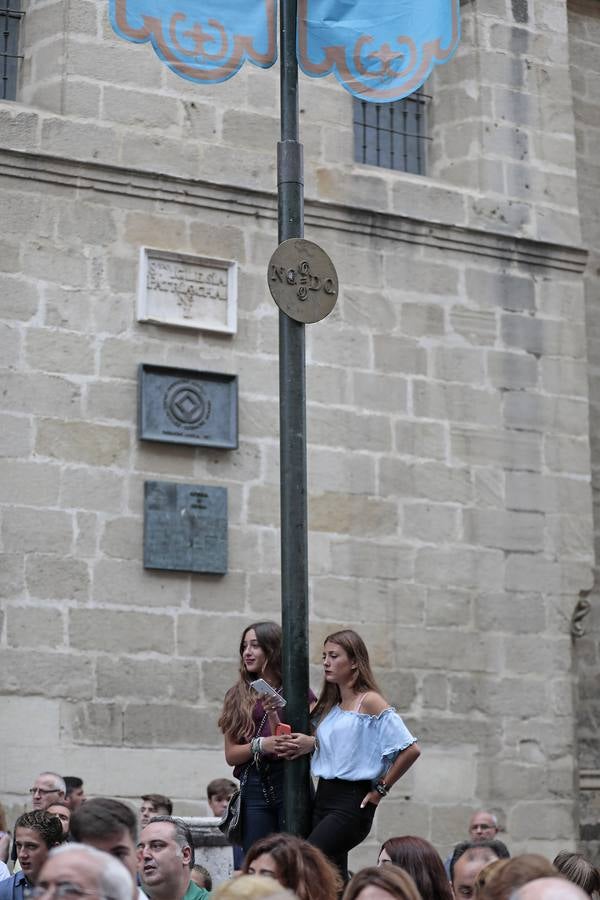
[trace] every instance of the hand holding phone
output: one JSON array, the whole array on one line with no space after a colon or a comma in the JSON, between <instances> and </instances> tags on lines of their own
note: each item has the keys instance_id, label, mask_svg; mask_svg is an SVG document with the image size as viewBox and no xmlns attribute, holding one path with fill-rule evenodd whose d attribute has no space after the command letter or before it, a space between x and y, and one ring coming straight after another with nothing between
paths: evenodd
<instances>
[{"instance_id":1,"label":"hand holding phone","mask_svg":"<svg viewBox=\"0 0 600 900\"><path fill-rule=\"evenodd\" d=\"M291 735L291 725L284 723L280 723L276 728L275 732L276 736L287 735Z\"/></svg>"},{"instance_id":2,"label":"hand holding phone","mask_svg":"<svg viewBox=\"0 0 600 900\"><path fill-rule=\"evenodd\" d=\"M258 694L272 699L275 704L279 707L284 707L287 701L270 685L263 679L258 679L254 681L250 685Z\"/></svg>"}]
</instances>

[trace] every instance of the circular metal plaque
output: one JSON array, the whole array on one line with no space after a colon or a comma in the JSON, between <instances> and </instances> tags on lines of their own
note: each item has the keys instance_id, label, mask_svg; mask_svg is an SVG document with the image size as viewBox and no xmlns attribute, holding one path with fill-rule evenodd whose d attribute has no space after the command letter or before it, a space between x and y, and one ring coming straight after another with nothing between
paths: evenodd
<instances>
[{"instance_id":1,"label":"circular metal plaque","mask_svg":"<svg viewBox=\"0 0 600 900\"><path fill-rule=\"evenodd\" d=\"M281 310L296 321L307 324L322 320L333 310L338 296L339 286L336 270L329 256L315 243L299 238L294 238L282 242L274 252L269 263L268 274L269 289L274 300Z\"/></svg>"}]
</instances>

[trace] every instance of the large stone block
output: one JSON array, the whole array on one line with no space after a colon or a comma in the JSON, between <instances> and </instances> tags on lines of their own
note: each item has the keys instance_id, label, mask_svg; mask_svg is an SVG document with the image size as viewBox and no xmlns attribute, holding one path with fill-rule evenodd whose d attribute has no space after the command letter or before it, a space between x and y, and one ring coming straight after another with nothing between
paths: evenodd
<instances>
[{"instance_id":1,"label":"large stone block","mask_svg":"<svg viewBox=\"0 0 600 900\"><path fill-rule=\"evenodd\" d=\"M308 447L308 474L309 490L315 493L328 491L349 494L375 494L375 460L372 456L364 454L354 454L349 457L343 450L331 450L324 448L314 448ZM275 483L279 481L279 449L274 447L268 449L266 479Z\"/></svg>"},{"instance_id":2,"label":"large stone block","mask_svg":"<svg viewBox=\"0 0 600 900\"><path fill-rule=\"evenodd\" d=\"M122 465L127 462L130 449L131 437L129 429L119 427L105 426L82 421L61 421L57 419L41 419L39 423L36 442L36 453L66 462L83 463L100 466Z\"/></svg>"},{"instance_id":3,"label":"large stone block","mask_svg":"<svg viewBox=\"0 0 600 900\"><path fill-rule=\"evenodd\" d=\"M152 659L143 659L124 656L118 658L98 657L96 669L96 691L99 698L110 700L121 698L155 701L170 700L175 703L198 703L200 690L199 665L195 660L171 660L167 663Z\"/></svg>"},{"instance_id":4,"label":"large stone block","mask_svg":"<svg viewBox=\"0 0 600 900\"><path fill-rule=\"evenodd\" d=\"M493 465L514 470L540 471L541 466L541 435L515 430L487 430L457 426L451 426L450 439L452 457L459 462L474 465Z\"/></svg>"},{"instance_id":5,"label":"large stone block","mask_svg":"<svg viewBox=\"0 0 600 900\"><path fill-rule=\"evenodd\" d=\"M522 554L512 553L506 558L506 572L505 585L508 590L519 591L539 591L543 593L555 593L560 592L561 576L561 566L559 562L545 558L542 554L526 553Z\"/></svg>"},{"instance_id":6,"label":"large stone block","mask_svg":"<svg viewBox=\"0 0 600 900\"><path fill-rule=\"evenodd\" d=\"M447 426L441 423L425 422L409 419L397 421L394 426L395 434L395 445L398 452L403 456L411 456L420 458L442 460L446 460L447 436Z\"/></svg>"},{"instance_id":7,"label":"large stone block","mask_svg":"<svg viewBox=\"0 0 600 900\"><path fill-rule=\"evenodd\" d=\"M73 519L70 513L44 509L39 509L20 507L14 507L4 513L2 525L2 533L5 549L11 551L49 553L63 553L67 554L71 551L73 539Z\"/></svg>"},{"instance_id":8,"label":"large stone block","mask_svg":"<svg viewBox=\"0 0 600 900\"><path fill-rule=\"evenodd\" d=\"M485 355L480 349L465 349L458 347L441 347L433 350L432 354L433 364L433 375L437 380L463 382L473 386L482 385L485 380Z\"/></svg>"},{"instance_id":9,"label":"large stone block","mask_svg":"<svg viewBox=\"0 0 600 900\"><path fill-rule=\"evenodd\" d=\"M501 652L495 641L473 631L456 630L452 636L452 641L448 640L448 630L444 628L417 628L403 627L397 629L395 642L398 664L406 668L421 668L425 659L429 670L445 669L455 672L475 672L478 679L481 672L498 672L501 664Z\"/></svg>"},{"instance_id":10,"label":"large stone block","mask_svg":"<svg viewBox=\"0 0 600 900\"><path fill-rule=\"evenodd\" d=\"M5 694L16 694L20 696L39 695L56 698L89 699L93 694L93 661L90 657L67 653L46 652L27 650L6 649L0 657L0 680Z\"/></svg>"},{"instance_id":11,"label":"large stone block","mask_svg":"<svg viewBox=\"0 0 600 900\"><path fill-rule=\"evenodd\" d=\"M501 413L501 399L497 391L480 390L461 384L448 384L418 379L413 382L413 408L416 416L425 418L463 422L492 426L499 422Z\"/></svg>"},{"instance_id":12,"label":"large stone block","mask_svg":"<svg viewBox=\"0 0 600 900\"><path fill-rule=\"evenodd\" d=\"M449 321L452 330L470 344L480 346L486 346L495 344L497 330L497 324L495 312L473 309L466 306L454 305L449 315Z\"/></svg>"},{"instance_id":13,"label":"large stone block","mask_svg":"<svg viewBox=\"0 0 600 900\"><path fill-rule=\"evenodd\" d=\"M463 509L462 514L464 537L467 542L475 545L480 544L505 550L528 551L542 550L544 546L544 531L545 523L544 516L538 513L515 512L487 509L472 509Z\"/></svg>"},{"instance_id":14,"label":"large stone block","mask_svg":"<svg viewBox=\"0 0 600 900\"><path fill-rule=\"evenodd\" d=\"M533 318L515 314L506 313L502 317L502 336L504 343L508 346L522 349L537 356L563 356L577 359L583 357L585 353L585 331L581 324L548 319Z\"/></svg>"},{"instance_id":15,"label":"large stone block","mask_svg":"<svg viewBox=\"0 0 600 900\"><path fill-rule=\"evenodd\" d=\"M61 737L76 745L81 744L97 747L105 746L118 747L123 744L123 710L119 704L94 702L88 703L66 703L62 702L60 712Z\"/></svg>"},{"instance_id":16,"label":"large stone block","mask_svg":"<svg viewBox=\"0 0 600 900\"><path fill-rule=\"evenodd\" d=\"M120 383L114 380L109 382L89 384L85 402L85 410L88 416L95 420L114 420L134 424L136 417L136 392L132 383Z\"/></svg>"},{"instance_id":17,"label":"large stone block","mask_svg":"<svg viewBox=\"0 0 600 900\"><path fill-rule=\"evenodd\" d=\"M492 590L502 588L504 576L504 559L501 551L455 545L440 547L424 547L418 550L415 571L415 578L418 583L438 587L445 586L476 589L483 584Z\"/></svg>"},{"instance_id":18,"label":"large stone block","mask_svg":"<svg viewBox=\"0 0 600 900\"><path fill-rule=\"evenodd\" d=\"M465 273L467 296L480 307L498 307L512 311L535 311L535 285L533 279L510 273L468 268Z\"/></svg>"},{"instance_id":19,"label":"large stone block","mask_svg":"<svg viewBox=\"0 0 600 900\"><path fill-rule=\"evenodd\" d=\"M44 748L57 746L60 738L59 729L59 717L60 701L39 696L17 696L2 696L2 706L3 714L11 724L11 729L6 729L3 738L3 744L5 748L12 747L22 749L25 742L29 747ZM6 769L4 774L12 781L13 773ZM30 773L29 777L35 778L34 774ZM35 721L35 728L30 727Z\"/></svg>"},{"instance_id":20,"label":"large stone block","mask_svg":"<svg viewBox=\"0 0 600 900\"><path fill-rule=\"evenodd\" d=\"M172 616L147 613L143 611L135 612L95 609L71 609L69 613L69 641L72 648L85 651L96 650L114 654L143 652L148 653L154 652L172 655L174 651L174 621Z\"/></svg>"},{"instance_id":21,"label":"large stone block","mask_svg":"<svg viewBox=\"0 0 600 900\"><path fill-rule=\"evenodd\" d=\"M158 570L144 570L138 561L111 559L101 559L94 565L92 594L95 604L109 604L176 608L182 606L189 596L189 577L186 573L166 572Z\"/></svg>"},{"instance_id":22,"label":"large stone block","mask_svg":"<svg viewBox=\"0 0 600 900\"><path fill-rule=\"evenodd\" d=\"M8 646L17 648L21 647L38 648L42 647L54 649L64 644L64 623L61 609L57 607L35 607L31 606L23 607L10 606L8 609L6 630Z\"/></svg>"},{"instance_id":23,"label":"large stone block","mask_svg":"<svg viewBox=\"0 0 600 900\"><path fill-rule=\"evenodd\" d=\"M57 506L60 476L60 467L56 465L45 464L40 462L29 462L5 459L0 459L0 502L10 504L25 504L29 506ZM9 430L13 417L1 417L9 419ZM30 424L25 420L26 425Z\"/></svg>"},{"instance_id":24,"label":"large stone block","mask_svg":"<svg viewBox=\"0 0 600 900\"><path fill-rule=\"evenodd\" d=\"M326 493L319 495L314 495L309 498L309 514L310 526L313 531L331 532L347 535L357 535L361 537L395 535L398 528L398 512L396 503L376 498L370 498L359 495L348 495L337 493Z\"/></svg>"},{"instance_id":25,"label":"large stone block","mask_svg":"<svg viewBox=\"0 0 600 900\"><path fill-rule=\"evenodd\" d=\"M177 623L177 655L193 657L203 656L208 659L219 658L231 659L237 656L241 634L248 624L247 616L232 615L225 618L217 615L205 615L198 613L183 613L178 616Z\"/></svg>"},{"instance_id":26,"label":"large stone block","mask_svg":"<svg viewBox=\"0 0 600 900\"><path fill-rule=\"evenodd\" d=\"M467 503L473 498L473 487L469 469L462 467L454 467L436 463L408 463L395 457L382 457L380 462L379 483L379 493L383 496L417 497L437 502Z\"/></svg>"},{"instance_id":27,"label":"large stone block","mask_svg":"<svg viewBox=\"0 0 600 900\"><path fill-rule=\"evenodd\" d=\"M476 677L454 676L450 677L450 710L455 714L472 714L477 711L487 717L502 717L509 716L519 719L528 719L544 714L547 708L548 695L547 678L536 674L527 678L523 677L487 677L477 673ZM495 652L499 650L494 643Z\"/></svg>"},{"instance_id":28,"label":"large stone block","mask_svg":"<svg viewBox=\"0 0 600 900\"><path fill-rule=\"evenodd\" d=\"M421 347L418 341L392 335L374 335L373 339L374 357L374 364L376 369L386 372L393 372L411 374L425 374L427 370L427 356L425 348Z\"/></svg>"},{"instance_id":29,"label":"large stone block","mask_svg":"<svg viewBox=\"0 0 600 900\"><path fill-rule=\"evenodd\" d=\"M463 627L471 625L473 600L472 592L446 588L442 589L428 589L425 610L425 619L427 626Z\"/></svg>"},{"instance_id":30,"label":"large stone block","mask_svg":"<svg viewBox=\"0 0 600 900\"><path fill-rule=\"evenodd\" d=\"M359 408L379 412L387 412L393 415L407 412L407 395L408 387L405 379L391 375L385 375L355 371L352 375L352 389L355 406Z\"/></svg>"},{"instance_id":31,"label":"large stone block","mask_svg":"<svg viewBox=\"0 0 600 900\"><path fill-rule=\"evenodd\" d=\"M0 556L0 598L18 599L25 591L24 567L24 555L21 553L8 554L3 552Z\"/></svg>"},{"instance_id":32,"label":"large stone block","mask_svg":"<svg viewBox=\"0 0 600 900\"><path fill-rule=\"evenodd\" d=\"M2 376L4 387L2 397L3 409L14 412L45 416L50 412L55 416L73 417L78 415L81 407L81 389L79 385L64 378L57 376L30 373L4 372Z\"/></svg>"},{"instance_id":33,"label":"large stone block","mask_svg":"<svg viewBox=\"0 0 600 900\"><path fill-rule=\"evenodd\" d=\"M143 522L140 518L128 517L120 517L104 521L100 543L100 550L109 557L141 561L143 556Z\"/></svg>"},{"instance_id":34,"label":"large stone block","mask_svg":"<svg viewBox=\"0 0 600 900\"><path fill-rule=\"evenodd\" d=\"M87 467L63 467L60 504L64 508L111 513L121 512L124 502L124 483L121 475L111 471Z\"/></svg>"},{"instance_id":35,"label":"large stone block","mask_svg":"<svg viewBox=\"0 0 600 900\"><path fill-rule=\"evenodd\" d=\"M90 577L88 564L82 560L70 557L30 554L26 557L26 580L27 588L32 598L85 602L89 599L90 587Z\"/></svg>"},{"instance_id":36,"label":"large stone block","mask_svg":"<svg viewBox=\"0 0 600 900\"><path fill-rule=\"evenodd\" d=\"M508 831L515 840L572 838L575 830L575 823L574 818L575 812L572 800L564 802L554 801L533 801L529 802L525 800L516 804L508 814Z\"/></svg>"},{"instance_id":37,"label":"large stone block","mask_svg":"<svg viewBox=\"0 0 600 900\"><path fill-rule=\"evenodd\" d=\"M524 429L535 431L554 432L571 435L588 435L588 404L583 400L572 398L550 397L520 390L506 392L504 399L504 421L509 428Z\"/></svg>"},{"instance_id":38,"label":"large stone block","mask_svg":"<svg viewBox=\"0 0 600 900\"><path fill-rule=\"evenodd\" d=\"M544 440L544 460L548 469L555 473L588 475L590 470L590 446L587 434L577 437L572 437L568 435L547 435Z\"/></svg>"},{"instance_id":39,"label":"large stone block","mask_svg":"<svg viewBox=\"0 0 600 900\"><path fill-rule=\"evenodd\" d=\"M396 579L412 579L414 571L415 553L414 548L398 541L388 544L371 541L350 540L346 541L341 540L332 545L331 551L332 567L330 572L334 575L350 575L371 578Z\"/></svg>"},{"instance_id":40,"label":"large stone block","mask_svg":"<svg viewBox=\"0 0 600 900\"><path fill-rule=\"evenodd\" d=\"M32 421L29 417L0 414L0 457L13 458L19 459L28 456L33 446L33 432Z\"/></svg>"},{"instance_id":41,"label":"large stone block","mask_svg":"<svg viewBox=\"0 0 600 900\"><path fill-rule=\"evenodd\" d=\"M490 350L487 355L487 367L488 377L493 386L500 389L520 390L537 386L538 380L538 362L534 357L528 354L520 354L511 352L495 351Z\"/></svg>"},{"instance_id":42,"label":"large stone block","mask_svg":"<svg viewBox=\"0 0 600 900\"><path fill-rule=\"evenodd\" d=\"M337 409L332 416L332 408L311 406L309 410L308 421L308 432L313 443L333 447L346 447L347 449L380 452L390 451L392 439L391 423L388 417L382 415L357 413L351 410Z\"/></svg>"},{"instance_id":43,"label":"large stone block","mask_svg":"<svg viewBox=\"0 0 600 900\"><path fill-rule=\"evenodd\" d=\"M506 632L510 634L523 633L539 634L545 631L546 623L545 604L542 596L538 593L525 594L508 592L502 593L486 593L478 593L474 600L475 623L479 630L486 632Z\"/></svg>"},{"instance_id":44,"label":"large stone block","mask_svg":"<svg viewBox=\"0 0 600 900\"><path fill-rule=\"evenodd\" d=\"M213 611L226 611L237 612L244 607L247 595L247 583L249 576L244 572L229 571L225 576L193 575L191 581L190 609Z\"/></svg>"},{"instance_id":45,"label":"large stone block","mask_svg":"<svg viewBox=\"0 0 600 900\"><path fill-rule=\"evenodd\" d=\"M359 620L363 620L378 623L422 624L425 595L424 589L412 584L403 584L381 578L367 579L361 578L335 577L327 575L312 578L311 603L312 615L317 618L337 618L342 619L349 610L355 610Z\"/></svg>"},{"instance_id":46,"label":"large stone block","mask_svg":"<svg viewBox=\"0 0 600 900\"><path fill-rule=\"evenodd\" d=\"M431 748L417 763L412 771L414 780L414 799L423 803L438 804L458 804L476 801L476 748L468 745L456 748L452 751Z\"/></svg>"},{"instance_id":47,"label":"large stone block","mask_svg":"<svg viewBox=\"0 0 600 900\"><path fill-rule=\"evenodd\" d=\"M417 539L429 543L451 543L459 540L459 518L456 508L449 506L426 502L420 503L405 503L402 508L402 534L409 539Z\"/></svg>"},{"instance_id":48,"label":"large stone block","mask_svg":"<svg viewBox=\"0 0 600 900\"><path fill-rule=\"evenodd\" d=\"M129 746L148 747L221 747L222 737L216 726L216 709L199 709L194 706L188 706L168 704L137 705L131 704L126 707L124 713L124 743Z\"/></svg>"}]
</instances>

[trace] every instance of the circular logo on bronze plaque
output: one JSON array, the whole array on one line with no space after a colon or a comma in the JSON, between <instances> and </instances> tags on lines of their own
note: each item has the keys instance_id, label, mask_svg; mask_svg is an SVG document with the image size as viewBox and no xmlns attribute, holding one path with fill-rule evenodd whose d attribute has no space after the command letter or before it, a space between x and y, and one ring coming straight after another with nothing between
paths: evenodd
<instances>
[{"instance_id":1,"label":"circular logo on bronze plaque","mask_svg":"<svg viewBox=\"0 0 600 900\"><path fill-rule=\"evenodd\" d=\"M170 385L164 396L164 407L168 416L176 425L186 428L196 428L204 424L210 416L211 410L211 404L199 385L189 381L177 381Z\"/></svg>"},{"instance_id":2,"label":"circular logo on bronze plaque","mask_svg":"<svg viewBox=\"0 0 600 900\"><path fill-rule=\"evenodd\" d=\"M326 317L334 308L339 290L337 274L331 259L316 243L296 238L287 240L280 244L271 257L268 270L268 283L271 294L279 308L294 320L306 324L317 322Z\"/></svg>"}]
</instances>

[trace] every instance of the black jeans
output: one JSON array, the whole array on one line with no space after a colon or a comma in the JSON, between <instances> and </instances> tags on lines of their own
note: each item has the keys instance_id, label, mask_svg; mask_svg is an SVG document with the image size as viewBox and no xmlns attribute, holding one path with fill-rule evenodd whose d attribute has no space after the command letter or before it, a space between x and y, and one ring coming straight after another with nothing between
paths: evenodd
<instances>
[{"instance_id":1,"label":"black jeans","mask_svg":"<svg viewBox=\"0 0 600 900\"><path fill-rule=\"evenodd\" d=\"M252 844L258 839L282 830L283 818L283 761L273 760L267 765L263 774L259 773L254 765L250 767L247 779L242 792L243 850L245 854Z\"/></svg>"},{"instance_id":2,"label":"black jeans","mask_svg":"<svg viewBox=\"0 0 600 900\"><path fill-rule=\"evenodd\" d=\"M344 881L348 881L347 857L350 850L361 843L370 832L376 807L370 803L363 809L359 808L363 798L373 788L370 781L351 782L338 779L327 780L319 779L313 812L312 832L308 837L309 842L320 849L339 869Z\"/></svg>"}]
</instances>

